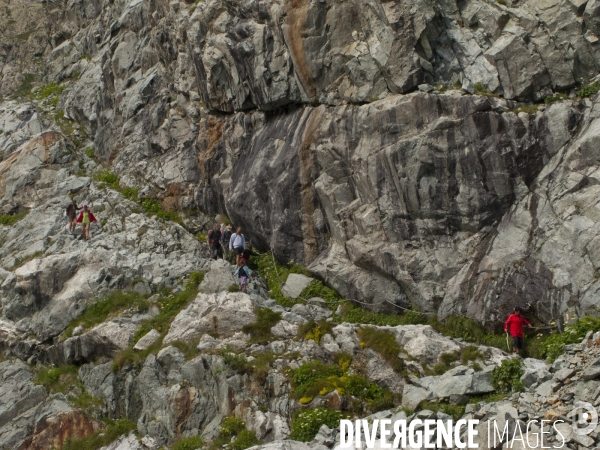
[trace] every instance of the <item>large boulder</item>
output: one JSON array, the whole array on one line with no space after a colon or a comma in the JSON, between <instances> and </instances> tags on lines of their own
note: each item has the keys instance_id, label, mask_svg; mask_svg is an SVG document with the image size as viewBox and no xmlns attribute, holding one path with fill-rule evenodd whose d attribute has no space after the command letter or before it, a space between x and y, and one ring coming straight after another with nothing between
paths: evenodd
<instances>
[{"instance_id":1,"label":"large boulder","mask_svg":"<svg viewBox=\"0 0 600 450\"><path fill-rule=\"evenodd\" d=\"M166 344L178 341L189 342L198 338L204 333L215 333L223 337L230 336L239 331L246 325L255 321L256 317L253 311L253 304L251 298L244 293L238 292L234 293L226 292L221 292L217 294L207 294L201 293L184 309L174 318L168 333L162 341Z\"/></svg>"},{"instance_id":2,"label":"large boulder","mask_svg":"<svg viewBox=\"0 0 600 450\"><path fill-rule=\"evenodd\" d=\"M298 298L304 289L309 286L313 279L302 274L290 273L281 289L284 296L291 298Z\"/></svg>"}]
</instances>

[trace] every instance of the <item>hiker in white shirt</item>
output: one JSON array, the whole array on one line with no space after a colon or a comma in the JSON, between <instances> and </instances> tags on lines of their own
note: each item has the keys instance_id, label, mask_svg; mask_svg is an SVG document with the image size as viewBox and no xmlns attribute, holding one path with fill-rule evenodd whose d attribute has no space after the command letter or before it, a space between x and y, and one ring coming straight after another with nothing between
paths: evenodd
<instances>
[{"instance_id":1,"label":"hiker in white shirt","mask_svg":"<svg viewBox=\"0 0 600 450\"><path fill-rule=\"evenodd\" d=\"M233 251L236 256L236 265L239 265L239 261L244 249L246 248L246 243L244 235L242 233L242 227L237 227L236 232L231 235L229 243L229 249Z\"/></svg>"}]
</instances>

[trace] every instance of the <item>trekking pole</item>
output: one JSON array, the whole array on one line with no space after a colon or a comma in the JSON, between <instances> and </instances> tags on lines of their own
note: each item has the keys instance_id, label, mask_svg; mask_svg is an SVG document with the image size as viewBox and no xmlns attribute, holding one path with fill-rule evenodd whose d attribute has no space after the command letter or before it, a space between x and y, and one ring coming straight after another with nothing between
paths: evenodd
<instances>
[{"instance_id":1,"label":"trekking pole","mask_svg":"<svg viewBox=\"0 0 600 450\"><path fill-rule=\"evenodd\" d=\"M509 353L511 350L509 342L509 334L507 330L506 335L506 342Z\"/></svg>"}]
</instances>

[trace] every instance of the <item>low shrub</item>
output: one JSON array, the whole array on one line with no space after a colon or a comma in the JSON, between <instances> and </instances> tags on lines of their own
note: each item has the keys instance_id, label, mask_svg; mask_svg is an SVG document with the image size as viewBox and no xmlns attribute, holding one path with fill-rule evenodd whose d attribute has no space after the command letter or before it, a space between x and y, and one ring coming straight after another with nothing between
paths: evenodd
<instances>
[{"instance_id":1,"label":"low shrub","mask_svg":"<svg viewBox=\"0 0 600 450\"><path fill-rule=\"evenodd\" d=\"M25 211L18 213L14 214L0 215L0 225L5 226L12 226L19 221L26 217L29 211Z\"/></svg>"},{"instance_id":2,"label":"low shrub","mask_svg":"<svg viewBox=\"0 0 600 450\"><path fill-rule=\"evenodd\" d=\"M244 450L250 447L260 444L260 442L253 431L247 430L245 422L235 417L226 417L221 424L218 436L212 444L210 448L215 450L224 448L230 450Z\"/></svg>"},{"instance_id":3,"label":"low shrub","mask_svg":"<svg viewBox=\"0 0 600 450\"><path fill-rule=\"evenodd\" d=\"M549 104L558 101L565 100L568 98L566 94L559 93L552 95L548 96L544 99L544 103L547 104Z\"/></svg>"},{"instance_id":4,"label":"low shrub","mask_svg":"<svg viewBox=\"0 0 600 450\"><path fill-rule=\"evenodd\" d=\"M341 412L325 408L318 407L312 410L304 410L296 413L292 421L290 439L305 442L307 442L313 439L323 424L333 429L338 427L341 419L346 418Z\"/></svg>"},{"instance_id":5,"label":"low shrub","mask_svg":"<svg viewBox=\"0 0 600 450\"><path fill-rule=\"evenodd\" d=\"M577 92L577 95L582 98L584 98L597 94L600 90L600 82L594 82L580 88Z\"/></svg>"},{"instance_id":6,"label":"low shrub","mask_svg":"<svg viewBox=\"0 0 600 450\"><path fill-rule=\"evenodd\" d=\"M540 356L553 361L564 352L564 345L572 344L581 342L589 331L600 331L600 317L584 316L574 324L566 326L563 333L554 332L545 337L543 337L538 345Z\"/></svg>"},{"instance_id":7,"label":"low shrub","mask_svg":"<svg viewBox=\"0 0 600 450\"><path fill-rule=\"evenodd\" d=\"M502 393L519 392L523 390L523 386L520 379L524 372L524 364L522 360L518 358L511 358L513 359L503 360L500 366L495 368L492 374L492 383L497 393Z\"/></svg>"},{"instance_id":8,"label":"low shrub","mask_svg":"<svg viewBox=\"0 0 600 450\"><path fill-rule=\"evenodd\" d=\"M204 444L203 439L199 436L193 436L182 439L178 441L173 445L172 450L194 450L198 449L203 448Z\"/></svg>"},{"instance_id":9,"label":"low shrub","mask_svg":"<svg viewBox=\"0 0 600 450\"><path fill-rule=\"evenodd\" d=\"M305 323L299 326L297 338L306 340L313 339L318 345L323 335L331 332L331 331L335 325L333 322L328 322L325 320L318 321L320 322L310 321Z\"/></svg>"},{"instance_id":10,"label":"low shrub","mask_svg":"<svg viewBox=\"0 0 600 450\"><path fill-rule=\"evenodd\" d=\"M118 190L120 184L118 176L114 174L107 170L103 170L95 173L92 177L98 182L103 183L107 186L113 189Z\"/></svg>"},{"instance_id":11,"label":"low shrub","mask_svg":"<svg viewBox=\"0 0 600 450\"><path fill-rule=\"evenodd\" d=\"M361 340L361 345L370 348L380 354L398 374L404 374L404 367L403 360L398 356L402 350L392 334L388 332L368 327L366 327L358 331L358 333Z\"/></svg>"}]
</instances>

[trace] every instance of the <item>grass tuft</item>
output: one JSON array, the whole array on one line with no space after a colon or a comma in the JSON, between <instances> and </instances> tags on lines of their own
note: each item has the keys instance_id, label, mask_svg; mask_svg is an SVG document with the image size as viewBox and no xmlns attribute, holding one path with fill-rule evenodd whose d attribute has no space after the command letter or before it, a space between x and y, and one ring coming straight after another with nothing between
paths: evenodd
<instances>
[{"instance_id":1,"label":"grass tuft","mask_svg":"<svg viewBox=\"0 0 600 450\"><path fill-rule=\"evenodd\" d=\"M402 350L392 334L387 332L368 327L367 327L357 331L361 340L361 345L370 348L378 353L389 363L393 370L400 374L405 373L403 361L399 356Z\"/></svg>"},{"instance_id":2,"label":"grass tuft","mask_svg":"<svg viewBox=\"0 0 600 450\"><path fill-rule=\"evenodd\" d=\"M5 226L12 226L25 217L26 217L29 211L22 211L24 212L16 213L17 214L0 215L0 225Z\"/></svg>"},{"instance_id":3,"label":"grass tuft","mask_svg":"<svg viewBox=\"0 0 600 450\"><path fill-rule=\"evenodd\" d=\"M133 422L127 419L122 419L115 421L110 421L104 430L99 431L88 437L81 439L67 439L63 445L62 450L80 450L84 449L89 450L96 450L113 442L121 436L129 433L137 428L137 425Z\"/></svg>"},{"instance_id":4,"label":"grass tuft","mask_svg":"<svg viewBox=\"0 0 600 450\"><path fill-rule=\"evenodd\" d=\"M204 444L202 437L198 436L191 436L193 437L188 437L180 440L173 444L172 450L195 450L201 448L203 448Z\"/></svg>"},{"instance_id":5,"label":"grass tuft","mask_svg":"<svg viewBox=\"0 0 600 450\"><path fill-rule=\"evenodd\" d=\"M273 336L270 330L274 326L281 320L281 313L272 310L268 308L260 308L255 311L256 318L256 322L244 326L242 330L243 332L251 335L251 342L262 342L264 343L273 340Z\"/></svg>"},{"instance_id":6,"label":"grass tuft","mask_svg":"<svg viewBox=\"0 0 600 450\"><path fill-rule=\"evenodd\" d=\"M111 315L129 308L135 308L139 311L146 310L149 306L144 297L137 293L129 292L115 291L96 303L89 306L86 310L83 315L73 320L62 335L67 338L72 336L73 329L81 324L86 330L105 321Z\"/></svg>"}]
</instances>

